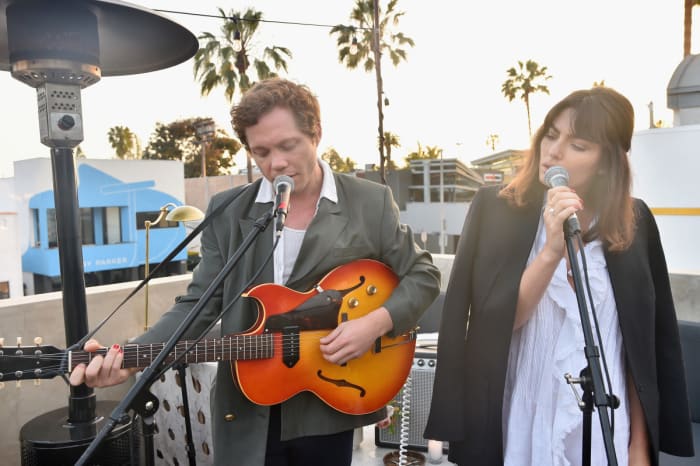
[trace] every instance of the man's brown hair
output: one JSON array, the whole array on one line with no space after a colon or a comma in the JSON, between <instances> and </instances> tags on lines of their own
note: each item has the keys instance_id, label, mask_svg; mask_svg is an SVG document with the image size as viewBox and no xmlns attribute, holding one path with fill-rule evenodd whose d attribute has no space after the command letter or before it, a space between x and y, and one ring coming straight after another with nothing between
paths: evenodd
<instances>
[{"instance_id":1,"label":"man's brown hair","mask_svg":"<svg viewBox=\"0 0 700 466\"><path fill-rule=\"evenodd\" d=\"M241 101L231 109L232 125L241 143L249 150L247 138L245 133L246 129L257 124L260 118L276 108L285 108L291 110L299 130L318 143L321 135L320 108L318 101L307 86L302 85L280 78L270 78L257 83L243 94Z\"/></svg>"}]
</instances>

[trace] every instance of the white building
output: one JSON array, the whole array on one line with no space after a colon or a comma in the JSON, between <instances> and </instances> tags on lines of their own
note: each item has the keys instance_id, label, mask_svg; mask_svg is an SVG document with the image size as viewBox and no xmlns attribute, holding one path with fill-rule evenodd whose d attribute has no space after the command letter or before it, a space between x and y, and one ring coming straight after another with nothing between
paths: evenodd
<instances>
[{"instance_id":1,"label":"white building","mask_svg":"<svg viewBox=\"0 0 700 466\"><path fill-rule=\"evenodd\" d=\"M21 264L20 234L14 180L13 178L0 179L0 255L4 265L0 269L0 299L5 299L23 296L23 288Z\"/></svg>"},{"instance_id":2,"label":"white building","mask_svg":"<svg viewBox=\"0 0 700 466\"><path fill-rule=\"evenodd\" d=\"M670 272L700 274L700 243L698 239L700 232L700 190L698 179L700 172L700 55L688 55L674 72L667 89L668 105L674 112L674 128L657 128L636 132L633 138L631 156L635 196L644 199L655 214Z\"/></svg>"}]
</instances>

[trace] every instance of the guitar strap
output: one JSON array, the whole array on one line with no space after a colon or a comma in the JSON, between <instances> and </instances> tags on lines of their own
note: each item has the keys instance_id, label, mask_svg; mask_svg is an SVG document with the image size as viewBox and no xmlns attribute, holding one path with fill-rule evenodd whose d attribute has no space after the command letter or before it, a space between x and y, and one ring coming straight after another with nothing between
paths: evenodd
<instances>
[{"instance_id":1,"label":"guitar strap","mask_svg":"<svg viewBox=\"0 0 700 466\"><path fill-rule=\"evenodd\" d=\"M140 290L187 245L201 232L237 198L249 189L258 189L262 179L259 179L254 182L233 190L226 199L201 221L199 225L163 259L119 304L116 308L101 321L96 327L68 349L73 350L82 349L85 343L101 329L127 301L128 301Z\"/></svg>"}]
</instances>

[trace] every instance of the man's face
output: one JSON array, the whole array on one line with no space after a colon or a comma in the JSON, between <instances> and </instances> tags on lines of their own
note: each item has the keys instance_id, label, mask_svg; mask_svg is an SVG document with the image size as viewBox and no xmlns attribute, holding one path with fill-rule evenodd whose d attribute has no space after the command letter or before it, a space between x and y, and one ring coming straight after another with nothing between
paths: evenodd
<instances>
[{"instance_id":1,"label":"man's face","mask_svg":"<svg viewBox=\"0 0 700 466\"><path fill-rule=\"evenodd\" d=\"M314 140L299 130L294 119L292 112L285 108L277 107L261 117L256 125L250 127L245 130L251 155L262 173L268 180L273 181L278 175L286 175L292 177L295 183L295 192L301 192L308 186L313 176L318 173L317 152L318 140Z\"/></svg>"}]
</instances>

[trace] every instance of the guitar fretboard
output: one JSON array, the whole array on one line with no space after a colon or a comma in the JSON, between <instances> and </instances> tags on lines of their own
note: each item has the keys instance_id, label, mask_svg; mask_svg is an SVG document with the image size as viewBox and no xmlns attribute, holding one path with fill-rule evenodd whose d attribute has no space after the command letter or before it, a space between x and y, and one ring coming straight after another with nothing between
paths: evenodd
<instances>
[{"instance_id":1,"label":"guitar fretboard","mask_svg":"<svg viewBox=\"0 0 700 466\"><path fill-rule=\"evenodd\" d=\"M270 358L274 357L274 343L273 334L267 333L260 335L237 335L227 336L217 339L211 339L200 341L189 351L185 351L192 346L192 341L185 340L178 342L166 359L165 364L170 363L182 356L181 361L185 363L198 363L220 361L249 360ZM164 349L165 343L153 343L151 344L128 344L123 347L124 355L122 368L146 368L160 353ZM81 363L89 364L96 355L105 355L108 349L102 349L95 352L71 351L69 357L69 371Z\"/></svg>"}]
</instances>

